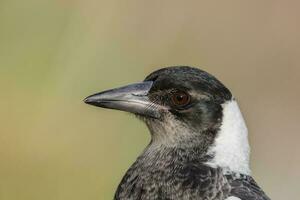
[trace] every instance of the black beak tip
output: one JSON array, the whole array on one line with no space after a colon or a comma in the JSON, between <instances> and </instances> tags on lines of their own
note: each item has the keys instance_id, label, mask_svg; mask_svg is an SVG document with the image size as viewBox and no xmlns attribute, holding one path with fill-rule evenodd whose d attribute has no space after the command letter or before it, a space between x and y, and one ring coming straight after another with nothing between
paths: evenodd
<instances>
[{"instance_id":1,"label":"black beak tip","mask_svg":"<svg viewBox=\"0 0 300 200\"><path fill-rule=\"evenodd\" d=\"M87 104L91 104L91 106L94 102L95 104L94 100L89 97L87 97L82 101Z\"/></svg>"},{"instance_id":2,"label":"black beak tip","mask_svg":"<svg viewBox=\"0 0 300 200\"><path fill-rule=\"evenodd\" d=\"M83 100L84 103L95 106L99 107L103 107L105 103L106 102L102 102L101 98L98 97L98 95L91 95L87 97Z\"/></svg>"}]
</instances>

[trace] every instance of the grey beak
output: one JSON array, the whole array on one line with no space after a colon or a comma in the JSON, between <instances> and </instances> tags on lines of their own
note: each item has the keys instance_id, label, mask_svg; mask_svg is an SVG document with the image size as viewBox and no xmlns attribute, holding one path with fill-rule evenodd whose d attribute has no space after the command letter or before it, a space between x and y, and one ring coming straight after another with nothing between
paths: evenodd
<instances>
[{"instance_id":1,"label":"grey beak","mask_svg":"<svg viewBox=\"0 0 300 200\"><path fill-rule=\"evenodd\" d=\"M87 97L84 100L85 103L100 107L119 110L150 117L155 118L159 118L160 116L159 107L151 102L147 96L152 86L153 82L151 81L144 82L138 83L114 89L101 92Z\"/></svg>"}]
</instances>

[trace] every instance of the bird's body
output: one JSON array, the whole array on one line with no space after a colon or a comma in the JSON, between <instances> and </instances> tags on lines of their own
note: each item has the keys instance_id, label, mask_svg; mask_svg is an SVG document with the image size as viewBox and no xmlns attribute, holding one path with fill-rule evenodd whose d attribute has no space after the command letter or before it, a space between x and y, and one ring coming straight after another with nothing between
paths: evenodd
<instances>
[{"instance_id":1,"label":"bird's body","mask_svg":"<svg viewBox=\"0 0 300 200\"><path fill-rule=\"evenodd\" d=\"M202 158L193 160L188 157L189 152L184 152L184 150L175 150L169 149L168 155L158 155L161 156L179 157L184 156L184 159L177 159L171 158L167 161L149 160L145 157L141 157L136 161L123 178L119 186L115 195L115 200L132 199L157 199L172 200L181 199L179 200L193 199L222 200L226 200L230 197L235 197L242 200L266 200L268 199L256 183L250 176L231 173L226 175L221 168L213 168L208 166L203 163ZM196 149L191 149L192 153L198 152ZM149 161L154 162L149 165Z\"/></svg>"},{"instance_id":2,"label":"bird's body","mask_svg":"<svg viewBox=\"0 0 300 200\"><path fill-rule=\"evenodd\" d=\"M248 132L238 105L228 89L214 77L199 69L188 67L172 67L159 70L149 75L144 82L113 90L106 91L86 98L86 102L97 106L122 110L134 113L145 122L151 132L151 142L126 173L118 187L114 199L119 200L187 200L191 199L204 200L269 200L250 175L249 162L249 155Z\"/></svg>"}]
</instances>

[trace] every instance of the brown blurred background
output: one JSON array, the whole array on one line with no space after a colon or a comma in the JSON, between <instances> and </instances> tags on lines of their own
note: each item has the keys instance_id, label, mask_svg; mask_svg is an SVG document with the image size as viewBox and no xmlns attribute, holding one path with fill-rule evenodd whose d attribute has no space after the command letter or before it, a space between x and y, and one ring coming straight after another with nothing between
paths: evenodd
<instances>
[{"instance_id":1,"label":"brown blurred background","mask_svg":"<svg viewBox=\"0 0 300 200\"><path fill-rule=\"evenodd\" d=\"M299 85L300 71L300 5L299 1L259 0L247 1L229 0L225 1L139 0L0 0L0 87L1 91L0 108L0 200L81 200L112 199L116 187L126 170L149 141L149 135L145 126L129 114L101 109L85 105L81 100L86 96L104 89L142 80L148 73L163 66L174 65L188 65L197 66L215 75L230 88L238 99L248 124L252 149L251 162L254 177L273 200L299 199L300 159L299 135L300 89Z\"/></svg>"}]
</instances>

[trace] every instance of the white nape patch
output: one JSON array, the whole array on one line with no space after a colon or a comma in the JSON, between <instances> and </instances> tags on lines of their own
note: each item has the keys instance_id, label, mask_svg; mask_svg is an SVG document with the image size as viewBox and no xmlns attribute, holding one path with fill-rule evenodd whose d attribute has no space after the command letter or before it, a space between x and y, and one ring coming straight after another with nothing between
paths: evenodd
<instances>
[{"instance_id":1,"label":"white nape patch","mask_svg":"<svg viewBox=\"0 0 300 200\"><path fill-rule=\"evenodd\" d=\"M224 200L242 200L240 198L232 196L229 197Z\"/></svg>"},{"instance_id":2,"label":"white nape patch","mask_svg":"<svg viewBox=\"0 0 300 200\"><path fill-rule=\"evenodd\" d=\"M237 103L235 100L232 100L227 102L222 105L223 109L223 117L222 124L216 138L213 146L209 149L208 153L214 156L213 160L207 163L209 165L213 167L220 167L225 169L225 173L229 171L250 175L249 161L250 149L248 139L248 131L244 119Z\"/></svg>"}]
</instances>

